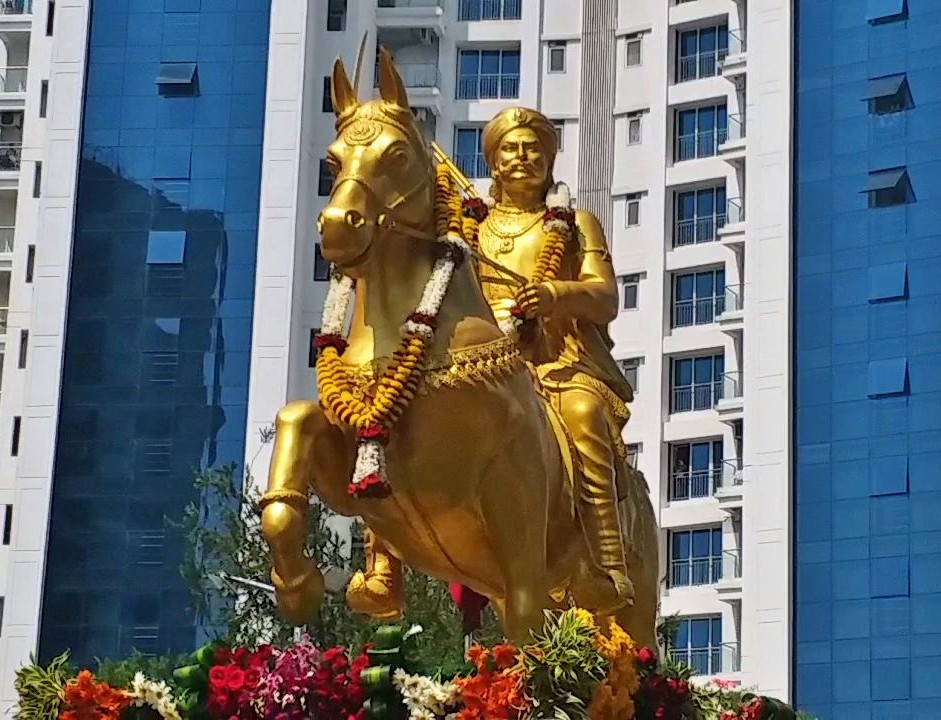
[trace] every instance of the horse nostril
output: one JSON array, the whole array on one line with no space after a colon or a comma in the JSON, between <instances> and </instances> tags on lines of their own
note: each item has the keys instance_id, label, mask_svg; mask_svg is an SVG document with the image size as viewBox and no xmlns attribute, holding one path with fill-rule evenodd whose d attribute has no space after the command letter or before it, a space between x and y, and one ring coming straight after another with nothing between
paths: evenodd
<instances>
[{"instance_id":1,"label":"horse nostril","mask_svg":"<svg viewBox=\"0 0 941 720\"><path fill-rule=\"evenodd\" d=\"M355 229L362 227L365 223L365 218L361 213L355 210L348 210L345 215L345 222L351 227Z\"/></svg>"}]
</instances>

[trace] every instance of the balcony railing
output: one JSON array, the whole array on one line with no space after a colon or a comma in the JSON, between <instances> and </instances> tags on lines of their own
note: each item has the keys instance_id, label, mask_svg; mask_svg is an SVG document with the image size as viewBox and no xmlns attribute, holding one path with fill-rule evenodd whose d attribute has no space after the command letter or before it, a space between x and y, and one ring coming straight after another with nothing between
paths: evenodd
<instances>
[{"instance_id":1,"label":"balcony railing","mask_svg":"<svg viewBox=\"0 0 941 720\"><path fill-rule=\"evenodd\" d=\"M15 234L15 227L11 226L0 226L0 253L8 253L13 251Z\"/></svg>"},{"instance_id":2,"label":"balcony railing","mask_svg":"<svg viewBox=\"0 0 941 720\"><path fill-rule=\"evenodd\" d=\"M740 550L735 549L733 550L727 550L723 551L721 562L722 566L720 580L728 580L741 579L742 575L742 559Z\"/></svg>"},{"instance_id":3,"label":"balcony railing","mask_svg":"<svg viewBox=\"0 0 941 720\"><path fill-rule=\"evenodd\" d=\"M725 312L736 312L744 309L744 285L738 284L734 285L726 286L722 310L715 312L717 316Z\"/></svg>"},{"instance_id":4,"label":"balcony railing","mask_svg":"<svg viewBox=\"0 0 941 720\"><path fill-rule=\"evenodd\" d=\"M522 0L460 0L458 17L459 21L506 20L520 20L521 14Z\"/></svg>"},{"instance_id":5,"label":"balcony railing","mask_svg":"<svg viewBox=\"0 0 941 720\"><path fill-rule=\"evenodd\" d=\"M714 584L722 579L722 557L718 556L705 558L691 558L679 560L670 560L670 587L679 587L698 586Z\"/></svg>"},{"instance_id":6,"label":"balcony railing","mask_svg":"<svg viewBox=\"0 0 941 720\"><path fill-rule=\"evenodd\" d=\"M719 646L708 648L670 648L669 652L673 661L680 663L690 668L694 675L713 675L721 673L740 672L740 653L738 643L726 643Z\"/></svg>"},{"instance_id":7,"label":"balcony railing","mask_svg":"<svg viewBox=\"0 0 941 720\"><path fill-rule=\"evenodd\" d=\"M716 399L739 399L743 397L743 390L742 375L741 371L726 372L722 375L720 396Z\"/></svg>"},{"instance_id":8,"label":"balcony railing","mask_svg":"<svg viewBox=\"0 0 941 720\"><path fill-rule=\"evenodd\" d=\"M726 216L726 222L729 224L737 224L745 221L745 215L744 200L741 198L732 198L727 201Z\"/></svg>"},{"instance_id":9,"label":"balcony railing","mask_svg":"<svg viewBox=\"0 0 941 720\"><path fill-rule=\"evenodd\" d=\"M720 476L716 479L718 480L716 489L739 487L743 485L743 472L742 463L740 459L723 460Z\"/></svg>"},{"instance_id":10,"label":"balcony railing","mask_svg":"<svg viewBox=\"0 0 941 720\"><path fill-rule=\"evenodd\" d=\"M678 301L674 301L673 314L673 327L686 327L696 325L714 323L716 317L724 312L726 308L726 296L718 295L713 297L699 298Z\"/></svg>"},{"instance_id":11,"label":"balcony railing","mask_svg":"<svg viewBox=\"0 0 941 720\"><path fill-rule=\"evenodd\" d=\"M729 52L724 49L716 50L678 58L677 82L684 82L718 75L721 68L721 63Z\"/></svg>"},{"instance_id":12,"label":"balcony railing","mask_svg":"<svg viewBox=\"0 0 941 720\"><path fill-rule=\"evenodd\" d=\"M726 224L726 214L717 214L712 216L684 219L677 220L674 242L674 246L678 247L716 241L716 232Z\"/></svg>"},{"instance_id":13,"label":"balcony railing","mask_svg":"<svg viewBox=\"0 0 941 720\"><path fill-rule=\"evenodd\" d=\"M406 88L429 88L440 87L441 83L441 78L439 69L436 64L428 63L403 63L396 66ZM378 87L379 79L378 70L375 74L375 86Z\"/></svg>"},{"instance_id":14,"label":"balcony railing","mask_svg":"<svg viewBox=\"0 0 941 720\"><path fill-rule=\"evenodd\" d=\"M715 407L716 402L723 399L724 383L721 379L711 383L706 383L689 386L677 387L673 388L673 401L672 412L676 413L711 409Z\"/></svg>"},{"instance_id":15,"label":"balcony railing","mask_svg":"<svg viewBox=\"0 0 941 720\"><path fill-rule=\"evenodd\" d=\"M419 7L439 7L441 4L441 0L378 0L378 8Z\"/></svg>"},{"instance_id":16,"label":"balcony railing","mask_svg":"<svg viewBox=\"0 0 941 720\"><path fill-rule=\"evenodd\" d=\"M727 121L727 129L725 141L735 141L745 139L746 135L745 115L742 113L728 114Z\"/></svg>"},{"instance_id":17,"label":"balcony railing","mask_svg":"<svg viewBox=\"0 0 941 720\"><path fill-rule=\"evenodd\" d=\"M520 79L518 75L484 74L480 75L458 76L457 99L474 99L519 98L519 91Z\"/></svg>"},{"instance_id":18,"label":"balcony railing","mask_svg":"<svg viewBox=\"0 0 941 720\"><path fill-rule=\"evenodd\" d=\"M676 142L674 162L680 162L693 159L709 157L714 157L717 153L719 145L723 144L728 139L728 130L724 128L717 128L712 130L696 133L677 136Z\"/></svg>"},{"instance_id":19,"label":"balcony railing","mask_svg":"<svg viewBox=\"0 0 941 720\"><path fill-rule=\"evenodd\" d=\"M697 498L704 498L712 496L721 475L721 468L714 468L682 471L675 471L671 479L670 496L672 501L682 501Z\"/></svg>"},{"instance_id":20,"label":"balcony railing","mask_svg":"<svg viewBox=\"0 0 941 720\"><path fill-rule=\"evenodd\" d=\"M8 307L0 308L0 335L4 335L7 333L8 323L8 315L9 311Z\"/></svg>"},{"instance_id":21,"label":"balcony railing","mask_svg":"<svg viewBox=\"0 0 941 720\"><path fill-rule=\"evenodd\" d=\"M746 32L744 27L734 31L728 30L728 48L723 58L723 62L726 56L733 56L745 53L747 49L746 40Z\"/></svg>"},{"instance_id":22,"label":"balcony railing","mask_svg":"<svg viewBox=\"0 0 941 720\"><path fill-rule=\"evenodd\" d=\"M0 172L7 171L16 171L20 169L21 161L22 142L0 142Z\"/></svg>"},{"instance_id":23,"label":"balcony railing","mask_svg":"<svg viewBox=\"0 0 941 720\"><path fill-rule=\"evenodd\" d=\"M5 15L15 15L28 14L32 12L32 0L0 0L0 16Z\"/></svg>"},{"instance_id":24,"label":"balcony railing","mask_svg":"<svg viewBox=\"0 0 941 720\"><path fill-rule=\"evenodd\" d=\"M457 166L466 177L471 179L488 177L490 173L485 157L482 153L466 154L457 153L454 159Z\"/></svg>"},{"instance_id":25,"label":"balcony railing","mask_svg":"<svg viewBox=\"0 0 941 720\"><path fill-rule=\"evenodd\" d=\"M27 72L28 68L24 67L8 67L6 68L0 68L0 92L7 93L22 93L26 91Z\"/></svg>"}]
</instances>

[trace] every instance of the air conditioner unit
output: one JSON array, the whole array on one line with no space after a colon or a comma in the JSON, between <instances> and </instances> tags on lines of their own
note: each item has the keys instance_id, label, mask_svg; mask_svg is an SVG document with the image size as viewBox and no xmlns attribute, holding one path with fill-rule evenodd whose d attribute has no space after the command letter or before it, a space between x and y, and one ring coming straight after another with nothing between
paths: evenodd
<instances>
[{"instance_id":1,"label":"air conditioner unit","mask_svg":"<svg viewBox=\"0 0 941 720\"><path fill-rule=\"evenodd\" d=\"M424 28L419 30L419 43L426 45L432 45L434 41L434 34L430 29Z\"/></svg>"},{"instance_id":2,"label":"air conditioner unit","mask_svg":"<svg viewBox=\"0 0 941 720\"><path fill-rule=\"evenodd\" d=\"M0 115L0 126L5 127L20 127L22 122L22 117L20 113L12 112L2 112Z\"/></svg>"}]
</instances>

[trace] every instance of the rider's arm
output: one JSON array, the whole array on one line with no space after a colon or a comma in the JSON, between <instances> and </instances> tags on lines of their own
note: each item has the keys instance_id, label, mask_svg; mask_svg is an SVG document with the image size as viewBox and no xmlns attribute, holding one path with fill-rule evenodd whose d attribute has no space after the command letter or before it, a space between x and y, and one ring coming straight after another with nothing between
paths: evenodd
<instances>
[{"instance_id":1,"label":"rider's arm","mask_svg":"<svg viewBox=\"0 0 941 720\"><path fill-rule=\"evenodd\" d=\"M555 298L551 314L582 318L598 324L606 324L614 320L618 313L618 288L603 229L596 217L586 210L576 210L576 223L578 228L579 258L580 266L577 280L567 281L553 281L549 283Z\"/></svg>"}]
</instances>

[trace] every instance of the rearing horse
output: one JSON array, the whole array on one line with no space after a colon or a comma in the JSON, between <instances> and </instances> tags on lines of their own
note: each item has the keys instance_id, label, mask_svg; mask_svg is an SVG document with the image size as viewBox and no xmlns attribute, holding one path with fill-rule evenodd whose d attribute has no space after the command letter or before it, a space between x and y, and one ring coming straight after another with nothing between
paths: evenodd
<instances>
[{"instance_id":1,"label":"rearing horse","mask_svg":"<svg viewBox=\"0 0 941 720\"><path fill-rule=\"evenodd\" d=\"M303 552L308 489L341 515L360 516L398 558L419 571L472 588L495 601L509 639L522 641L543 622L543 609L557 606L551 593L565 587L576 602L590 606L578 590L591 559L573 508L570 454L559 424L514 345L497 326L469 261L456 268L439 312L420 390L391 431L385 460L392 496L382 499L356 499L347 492L356 454L356 433L313 402L293 402L279 411L268 488L263 504L262 526L273 555L272 575L280 611L288 621L304 623L321 603L324 587L321 572ZM336 178L330 199L319 220L324 257L357 282L349 343L342 359L359 392L368 396L371 381L390 361L400 342L402 322L416 309L441 247L436 241L434 168L431 155L410 110L406 90L386 51L379 60L380 99L360 103L339 58L333 67L332 92L339 133L327 156ZM653 644L658 584L657 526L642 476L635 472L622 490L621 519L636 598L617 618L639 643Z\"/></svg>"}]
</instances>

